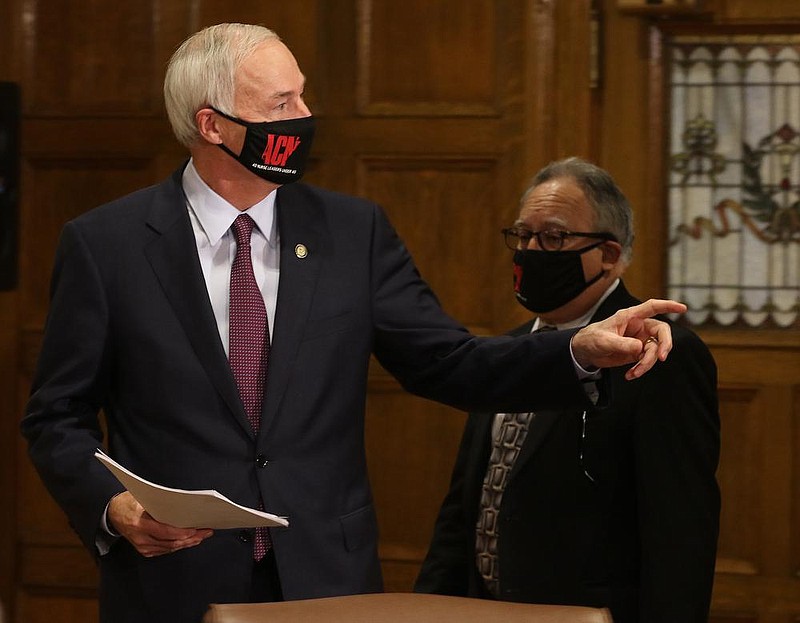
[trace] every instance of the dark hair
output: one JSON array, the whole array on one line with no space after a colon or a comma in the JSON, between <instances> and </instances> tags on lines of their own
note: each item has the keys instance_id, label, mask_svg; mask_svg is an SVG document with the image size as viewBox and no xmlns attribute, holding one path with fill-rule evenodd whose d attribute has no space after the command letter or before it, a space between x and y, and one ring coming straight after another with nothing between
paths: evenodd
<instances>
[{"instance_id":1,"label":"dark hair","mask_svg":"<svg viewBox=\"0 0 800 623\"><path fill-rule=\"evenodd\" d=\"M552 162L539 171L534 177L522 197L521 202L525 201L530 192L538 186L550 180L561 178L571 178L576 182L583 192L594 213L594 226L596 230L613 234L622 247L623 259L627 262L631 258L634 235L633 228L633 216L630 203L608 172L597 166L577 157L569 158Z\"/></svg>"}]
</instances>

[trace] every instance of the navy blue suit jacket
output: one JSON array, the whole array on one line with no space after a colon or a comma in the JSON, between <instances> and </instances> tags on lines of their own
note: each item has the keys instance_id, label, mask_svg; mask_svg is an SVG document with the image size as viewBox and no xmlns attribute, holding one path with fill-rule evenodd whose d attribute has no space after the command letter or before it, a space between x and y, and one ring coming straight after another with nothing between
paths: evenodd
<instances>
[{"instance_id":1,"label":"navy blue suit jacket","mask_svg":"<svg viewBox=\"0 0 800 623\"><path fill-rule=\"evenodd\" d=\"M105 439L110 456L143 477L170 487L217 490L239 504L255 507L261 497L268 511L289 517L290 527L271 531L284 597L292 599L381 591L382 583L377 553L378 531L367 474L363 435L369 359L371 354L411 392L464 409L523 409L584 400L569 354L568 335L478 339L443 312L380 208L369 202L299 184L279 188L276 205L281 247L279 292L260 432L256 438L248 425L218 332L202 274L181 185L181 169L169 179L84 214L64 227L55 262L50 310L32 393L22 427L34 465L87 548L93 552L104 507L122 487L92 455ZM209 602L246 602L250 588L252 541L248 531L220 530L199 546L147 560L121 539L99 560L101 617L104 621L197 622ZM306 245L307 257L294 254L296 244ZM97 415L104 412L107 436Z\"/></svg>"}]
</instances>

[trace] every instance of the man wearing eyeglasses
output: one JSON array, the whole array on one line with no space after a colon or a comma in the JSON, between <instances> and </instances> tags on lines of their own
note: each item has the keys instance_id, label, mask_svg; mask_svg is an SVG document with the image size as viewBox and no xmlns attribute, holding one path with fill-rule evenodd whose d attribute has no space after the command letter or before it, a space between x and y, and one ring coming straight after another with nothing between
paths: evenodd
<instances>
[{"instance_id":1,"label":"man wearing eyeglasses","mask_svg":"<svg viewBox=\"0 0 800 623\"><path fill-rule=\"evenodd\" d=\"M615 623L707 622L713 580L720 505L715 473L719 455L719 426L715 363L707 348L693 332L674 324L672 356L640 380L624 381L624 369L609 369L612 403L608 409L538 411L530 414L469 415L448 493L441 508L430 549L415 586L416 591L523 602L610 607ZM539 172L523 196L518 220L502 234L513 252L514 296L537 317L511 333L517 335L548 328L567 329L597 321L637 302L620 279L631 258L633 231L630 205L607 172L578 158L554 162Z\"/></svg>"}]
</instances>

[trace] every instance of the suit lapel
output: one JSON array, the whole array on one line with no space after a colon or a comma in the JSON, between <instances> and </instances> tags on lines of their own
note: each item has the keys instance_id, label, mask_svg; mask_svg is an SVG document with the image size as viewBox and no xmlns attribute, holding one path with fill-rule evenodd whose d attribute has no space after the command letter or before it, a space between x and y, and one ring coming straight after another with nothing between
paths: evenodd
<instances>
[{"instance_id":1,"label":"suit lapel","mask_svg":"<svg viewBox=\"0 0 800 623\"><path fill-rule=\"evenodd\" d=\"M280 274L275 323L272 332L269 364L261 426L261 435L266 434L280 407L308 320L314 293L321 266L329 251L327 231L323 211L313 200L303 194L307 192L302 185L290 185L279 188L276 204L276 211L280 236Z\"/></svg>"},{"instance_id":2,"label":"suit lapel","mask_svg":"<svg viewBox=\"0 0 800 623\"><path fill-rule=\"evenodd\" d=\"M480 509L480 500L482 489L482 484L486 475L494 441L492 432L495 415L482 414L473 416L479 418L476 423L475 438L485 440L479 457L469 463L474 467L474 473L465 477L466 482L476 483L476 486L465 486L465 508ZM556 420L564 415L554 411L546 411L535 415L523 445L508 477L506 488L524 464L536 451L541 446Z\"/></svg>"},{"instance_id":3,"label":"suit lapel","mask_svg":"<svg viewBox=\"0 0 800 623\"><path fill-rule=\"evenodd\" d=\"M197 249L181 187L181 170L175 173L172 178L162 185L164 191L154 202L147 224L158 236L145 247L145 254L180 322L197 356L212 382L241 426L252 435L252 430L246 418L230 367L222 345L197 254Z\"/></svg>"},{"instance_id":4,"label":"suit lapel","mask_svg":"<svg viewBox=\"0 0 800 623\"><path fill-rule=\"evenodd\" d=\"M508 480L511 481L527 461L541 446L558 418L567 416L565 412L552 411L536 412L530 424L529 430L519 454L509 474Z\"/></svg>"},{"instance_id":5,"label":"suit lapel","mask_svg":"<svg viewBox=\"0 0 800 623\"><path fill-rule=\"evenodd\" d=\"M470 518L471 525L475 525L482 492L482 484L486 475L491 454L493 442L492 430L495 414L472 414L469 416L475 423L474 440L483 440L480 450L480 455L466 463L470 471L465 476L464 494L465 498L465 508L474 510L475 514L474 518Z\"/></svg>"},{"instance_id":6,"label":"suit lapel","mask_svg":"<svg viewBox=\"0 0 800 623\"><path fill-rule=\"evenodd\" d=\"M532 421L527 435L519 454L509 475L509 482L542 445L557 419L563 417L568 417L576 412L558 411L545 411L536 413ZM639 301L632 297L625 288L624 284L621 280L620 283L601 305L589 321L594 322L607 318L619 309L637 304ZM517 335L526 332L519 329L511 333ZM529 332L531 324L525 325Z\"/></svg>"}]
</instances>

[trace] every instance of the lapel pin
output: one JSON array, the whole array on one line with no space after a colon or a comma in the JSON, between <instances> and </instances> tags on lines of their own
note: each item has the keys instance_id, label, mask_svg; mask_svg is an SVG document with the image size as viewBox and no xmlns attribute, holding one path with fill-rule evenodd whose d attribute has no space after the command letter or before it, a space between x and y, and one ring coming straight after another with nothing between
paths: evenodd
<instances>
[{"instance_id":1,"label":"lapel pin","mask_svg":"<svg viewBox=\"0 0 800 623\"><path fill-rule=\"evenodd\" d=\"M300 259L306 258L308 254L308 250L306 246L302 244L297 244L294 249L296 257Z\"/></svg>"}]
</instances>

